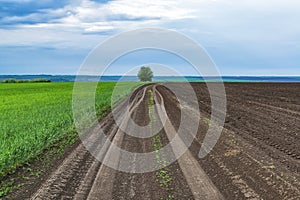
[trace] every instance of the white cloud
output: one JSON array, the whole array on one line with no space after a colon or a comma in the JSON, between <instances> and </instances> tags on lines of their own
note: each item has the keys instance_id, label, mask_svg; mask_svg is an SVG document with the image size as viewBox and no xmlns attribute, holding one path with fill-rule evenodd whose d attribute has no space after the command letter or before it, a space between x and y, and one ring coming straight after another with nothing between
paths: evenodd
<instances>
[{"instance_id":1,"label":"white cloud","mask_svg":"<svg viewBox=\"0 0 300 200\"><path fill-rule=\"evenodd\" d=\"M299 66L300 38L300 28L299 24L300 18L300 1L296 0L206 0L117 0L101 3L89 0L69 0L69 4L61 8L40 10L26 16L11 16L4 18L0 22L0 47L11 46L23 46L59 48L58 52L66 52L71 55L75 54L86 53L109 36L125 31L140 28L152 27L167 28L183 32L204 46L216 61L217 64L227 66L244 64L246 66L265 65L270 62L274 65L284 65ZM34 0L0 0L0 2L28 2ZM50 0L40 1L47 2L47 6L51 5ZM36 23L27 23L23 21L30 21ZM181 44L173 43L183 48Z\"/></svg>"},{"instance_id":2,"label":"white cloud","mask_svg":"<svg viewBox=\"0 0 300 200\"><path fill-rule=\"evenodd\" d=\"M115 0L104 4L88 0L83 0L66 6L63 8L52 10L48 9L40 10L43 12L34 13L24 16L11 16L3 18L1 22L20 22L27 20L38 21L42 19L49 19L47 23L63 24L67 26L87 24L91 22L91 27L94 27L96 23L100 22L131 21L135 22L140 21L156 20L157 24L165 20L176 20L194 18L195 10L184 5L188 5L187 1L157 0L148 1L142 0L133 0L129 1L125 0ZM123 27L115 27L119 29ZM55 19L56 16L59 19ZM82 27L86 29L86 26Z\"/></svg>"},{"instance_id":3,"label":"white cloud","mask_svg":"<svg viewBox=\"0 0 300 200\"><path fill-rule=\"evenodd\" d=\"M76 43L80 43L80 47L90 48L92 44L98 43L100 38L104 38L108 34L112 34L131 29L149 27L159 27L170 28L182 31L197 40L205 43L209 46L216 46L230 43L239 42L250 45L264 42L269 42L270 44L276 40L282 40L288 36L294 38L300 33L299 26L296 25L300 17L298 10L300 2L293 0L282 1L276 0L260 0L262 1L248 0L241 1L235 0L155 0L150 1L142 0L116 0L105 3L100 3L88 0L75 0L62 8L56 9L45 9L40 12L32 14L22 17L16 15L2 19L7 22L21 23L13 26L14 30L10 30L0 29L1 38L0 45L12 45L29 44L66 46ZM39 21L44 20L44 22L32 24L21 24L25 20ZM91 42L83 42L82 37L89 40ZM90 35L94 33L98 35Z\"/></svg>"},{"instance_id":4,"label":"white cloud","mask_svg":"<svg viewBox=\"0 0 300 200\"><path fill-rule=\"evenodd\" d=\"M32 2L36 0L0 0L0 2L8 2L21 3Z\"/></svg>"},{"instance_id":5,"label":"white cloud","mask_svg":"<svg viewBox=\"0 0 300 200\"><path fill-rule=\"evenodd\" d=\"M38 12L23 16L10 16L2 19L2 23L16 24L9 27L14 29L0 29L1 38L0 45L31 45L35 44L46 45L56 44L60 43L65 44L70 44L74 38L82 38L82 34L87 33L104 34L108 31L118 32L137 28L159 26L164 23L174 21L191 18L195 17L195 10L188 7L188 2L181 0L177 1L169 0L154 0L150 1L140 0L117 0L104 3L99 3L89 0L75 1L59 9L43 9ZM24 21L31 21L36 23L25 24ZM31 0L23 0L22 2L27 1ZM91 36L89 37L96 38Z\"/></svg>"},{"instance_id":6,"label":"white cloud","mask_svg":"<svg viewBox=\"0 0 300 200\"><path fill-rule=\"evenodd\" d=\"M184 1L175 1L167 0L163 1L159 0L146 1L142 0L134 0L130 1L124 0L119 0L113 1L103 4L98 3L87 0L82 0L79 5L66 6L65 9L69 16L67 16L56 21L56 22L68 25L74 25L81 26L85 31L90 32L94 30L99 31L97 30L107 29L108 25L110 30L114 29L119 30L129 29L128 28L129 21L132 27L139 27L144 24L146 25L151 24L160 24L166 21L172 21L191 18L195 17L193 14L195 10L183 6ZM102 28L101 23L104 24Z\"/></svg>"}]
</instances>

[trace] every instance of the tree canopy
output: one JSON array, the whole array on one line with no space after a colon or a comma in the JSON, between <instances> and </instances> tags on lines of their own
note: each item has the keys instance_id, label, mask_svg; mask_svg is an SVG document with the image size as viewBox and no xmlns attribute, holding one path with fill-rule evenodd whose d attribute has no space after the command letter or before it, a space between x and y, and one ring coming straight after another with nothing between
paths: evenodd
<instances>
[{"instance_id":1,"label":"tree canopy","mask_svg":"<svg viewBox=\"0 0 300 200\"><path fill-rule=\"evenodd\" d=\"M151 82L153 77L153 73L150 67L148 67L142 66L139 71L138 74L138 78L139 76L140 81L147 82Z\"/></svg>"}]
</instances>

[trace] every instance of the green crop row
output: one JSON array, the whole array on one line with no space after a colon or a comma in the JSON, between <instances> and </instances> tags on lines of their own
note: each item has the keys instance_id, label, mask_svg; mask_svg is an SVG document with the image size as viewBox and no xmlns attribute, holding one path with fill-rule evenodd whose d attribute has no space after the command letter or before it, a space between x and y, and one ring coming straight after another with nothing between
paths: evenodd
<instances>
[{"instance_id":1,"label":"green crop row","mask_svg":"<svg viewBox=\"0 0 300 200\"><path fill-rule=\"evenodd\" d=\"M72 99L73 83L29 83L21 84L0 84L0 177L14 170L19 166L27 162L31 159L42 153L46 149L53 145L57 145L60 141L77 135L74 127L72 107ZM97 87L96 98L95 96L97 113L99 118L103 117L110 108L112 93L116 83L102 83ZM123 93L118 95L121 98L128 94L138 83L127 83L124 87Z\"/></svg>"}]
</instances>

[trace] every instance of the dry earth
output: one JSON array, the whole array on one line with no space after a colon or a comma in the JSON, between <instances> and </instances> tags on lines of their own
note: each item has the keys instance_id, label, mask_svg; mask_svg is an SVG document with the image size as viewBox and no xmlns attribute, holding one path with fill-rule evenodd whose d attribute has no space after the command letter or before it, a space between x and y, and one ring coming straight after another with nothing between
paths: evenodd
<instances>
[{"instance_id":1,"label":"dry earth","mask_svg":"<svg viewBox=\"0 0 300 200\"><path fill-rule=\"evenodd\" d=\"M108 167L95 159L80 141L66 153L64 158L52 165L48 174L43 176L38 185L24 187L6 198L10 199L179 199L273 199L300 199L300 92L300 84L262 83L231 83L226 84L227 102L227 111L226 122L221 136L212 152L201 160L198 155L209 125L216 122L210 120L210 96L205 84L199 83L191 84L197 95L197 103L189 99L192 91L188 90L187 84L179 83L169 83L162 85L146 85L139 88L114 110L117 120L110 114L102 120L85 135L86 139L91 142L93 153L101 156L108 161L113 160L117 167L126 163L129 172L118 171ZM177 149L184 148L184 142L179 142L172 146L172 151L167 153L159 150L175 137L181 118L186 119L186 127L191 127L199 123L197 134L188 150L175 162L168 166L163 164L167 159L176 156ZM163 165L162 169L145 173L133 173L146 162L135 156L127 157L121 153L117 155L110 144L98 135L100 126L104 131L105 135L116 145L125 150L140 153L155 152L157 153L146 161L154 166ZM143 139L132 136L124 132L135 133L134 124L152 127L162 123L162 119L166 119L164 129L160 130L155 136ZM174 88L182 94L181 99L177 99L174 94L169 88ZM186 128L184 134L179 138L191 137L191 132ZM124 124L125 131L115 124L119 120ZM201 111L201 118L193 113L198 107ZM151 133L152 129L148 128L143 134ZM130 110L129 114L124 115L126 109ZM219 98L220 104L224 100Z\"/></svg>"}]
</instances>

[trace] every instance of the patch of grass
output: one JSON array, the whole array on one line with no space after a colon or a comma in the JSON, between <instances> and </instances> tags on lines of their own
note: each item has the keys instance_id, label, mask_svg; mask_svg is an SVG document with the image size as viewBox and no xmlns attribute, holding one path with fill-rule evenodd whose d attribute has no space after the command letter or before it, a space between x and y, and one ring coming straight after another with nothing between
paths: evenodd
<instances>
[{"instance_id":1,"label":"patch of grass","mask_svg":"<svg viewBox=\"0 0 300 200\"><path fill-rule=\"evenodd\" d=\"M73 144L78 138L73 122L72 99L73 83L29 83L21 84L0 84L0 177L13 172L18 167L29 161L42 153L46 149L52 148L55 154L63 152L64 148L70 144ZM96 105L97 115L100 119L109 112L111 101L111 96L116 83L101 83L97 89L96 96ZM124 87L124 93L119 97L123 97L139 84L137 83L128 83Z\"/></svg>"},{"instance_id":2,"label":"patch of grass","mask_svg":"<svg viewBox=\"0 0 300 200\"><path fill-rule=\"evenodd\" d=\"M0 187L0 198L6 195L12 191L14 182L14 179L11 179L7 181Z\"/></svg>"},{"instance_id":3,"label":"patch of grass","mask_svg":"<svg viewBox=\"0 0 300 200\"><path fill-rule=\"evenodd\" d=\"M156 153L156 160L159 166L162 167L158 172L156 172L157 181L158 181L160 186L166 190L170 192L172 188L170 188L171 181L173 180L171 176L171 172L167 166L166 161L166 160L160 151L160 150L162 147L161 137L158 135L157 135L153 137L152 141L154 149L154 150ZM170 194L169 196L174 196L174 194Z\"/></svg>"}]
</instances>

